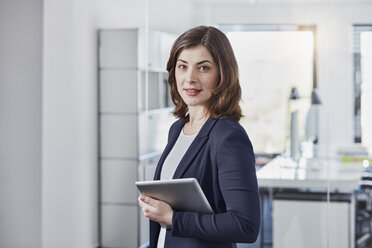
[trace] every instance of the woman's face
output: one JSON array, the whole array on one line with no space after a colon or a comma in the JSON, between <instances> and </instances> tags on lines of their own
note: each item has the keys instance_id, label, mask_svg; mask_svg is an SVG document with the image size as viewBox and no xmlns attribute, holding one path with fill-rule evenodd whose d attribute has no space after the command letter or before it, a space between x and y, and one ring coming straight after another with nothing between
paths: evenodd
<instances>
[{"instance_id":1,"label":"woman's face","mask_svg":"<svg viewBox=\"0 0 372 248\"><path fill-rule=\"evenodd\" d=\"M198 45L198 46L183 50L179 56L176 65L175 75L178 91L184 102L189 106L205 106L205 103L212 97L212 90L217 86L219 75L219 69L208 50L203 45Z\"/></svg>"}]
</instances>

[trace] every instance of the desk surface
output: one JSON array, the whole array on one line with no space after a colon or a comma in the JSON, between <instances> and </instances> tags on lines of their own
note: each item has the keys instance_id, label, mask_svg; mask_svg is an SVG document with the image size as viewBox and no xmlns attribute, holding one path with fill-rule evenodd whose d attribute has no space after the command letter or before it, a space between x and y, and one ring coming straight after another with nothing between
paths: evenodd
<instances>
[{"instance_id":1,"label":"desk surface","mask_svg":"<svg viewBox=\"0 0 372 248\"><path fill-rule=\"evenodd\" d=\"M279 156L257 171L258 187L271 188L285 188L308 189L318 191L327 191L328 188L331 191L348 192L352 192L360 188L360 180L363 174L364 168L362 162L351 162L343 163L338 159L302 159L297 163L289 158Z\"/></svg>"}]
</instances>

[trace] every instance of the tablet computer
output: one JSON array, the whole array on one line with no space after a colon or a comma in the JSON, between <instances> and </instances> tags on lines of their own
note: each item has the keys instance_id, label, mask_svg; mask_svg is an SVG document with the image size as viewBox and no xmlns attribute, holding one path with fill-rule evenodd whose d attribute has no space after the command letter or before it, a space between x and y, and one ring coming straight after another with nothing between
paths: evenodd
<instances>
[{"instance_id":1,"label":"tablet computer","mask_svg":"<svg viewBox=\"0 0 372 248\"><path fill-rule=\"evenodd\" d=\"M140 181L135 183L138 188L141 192L143 194L159 200L161 200L169 204L172 208L174 210L178 211L195 212L207 214L212 214L213 212L211 207L200 186L195 178L182 178L180 179L163 180L147 181Z\"/></svg>"}]
</instances>

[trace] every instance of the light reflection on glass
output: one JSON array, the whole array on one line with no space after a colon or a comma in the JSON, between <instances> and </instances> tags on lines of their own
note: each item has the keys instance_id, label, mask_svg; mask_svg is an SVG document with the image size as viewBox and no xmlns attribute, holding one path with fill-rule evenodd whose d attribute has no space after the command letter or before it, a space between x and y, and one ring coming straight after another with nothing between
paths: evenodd
<instances>
[{"instance_id":1,"label":"light reflection on glass","mask_svg":"<svg viewBox=\"0 0 372 248\"><path fill-rule=\"evenodd\" d=\"M304 100L299 101L299 126L304 127L305 116L309 105L309 97L312 89L313 71L313 33L308 31L268 31L251 32L229 32L227 35L233 47L239 65L240 81L242 89L242 101L241 105L245 118L242 119L241 124L247 131L255 147L255 152L272 153L281 153L285 149L287 140L289 136L288 131L288 99L291 87L296 87L301 96L306 96ZM304 128L300 128L300 137L304 137Z\"/></svg>"}]
</instances>

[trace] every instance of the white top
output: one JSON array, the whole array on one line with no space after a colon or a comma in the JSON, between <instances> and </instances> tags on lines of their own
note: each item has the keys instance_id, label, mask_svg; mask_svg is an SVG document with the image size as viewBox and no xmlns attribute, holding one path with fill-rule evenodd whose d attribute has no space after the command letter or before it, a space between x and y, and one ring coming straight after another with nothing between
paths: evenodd
<instances>
[{"instance_id":1,"label":"white top","mask_svg":"<svg viewBox=\"0 0 372 248\"><path fill-rule=\"evenodd\" d=\"M161 171L160 180L167 180L172 179L175 172L181 160L185 154L187 150L197 135L197 133L192 135L185 135L182 130L177 140L172 149L165 160ZM166 228L162 226L159 235L157 247L160 248L164 248L165 237L166 233Z\"/></svg>"}]
</instances>

